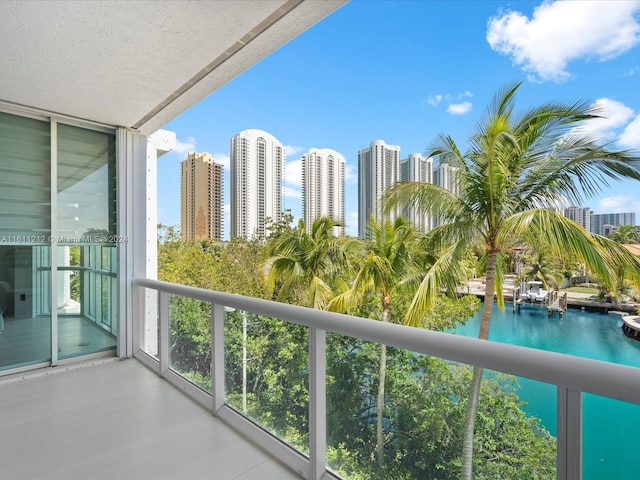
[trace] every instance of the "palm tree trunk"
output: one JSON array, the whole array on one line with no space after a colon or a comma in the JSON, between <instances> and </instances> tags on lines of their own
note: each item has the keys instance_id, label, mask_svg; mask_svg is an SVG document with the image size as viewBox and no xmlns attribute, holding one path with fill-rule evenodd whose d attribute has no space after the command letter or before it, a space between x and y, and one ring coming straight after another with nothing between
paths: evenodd
<instances>
[{"instance_id":1,"label":"palm tree trunk","mask_svg":"<svg viewBox=\"0 0 640 480\"><path fill-rule=\"evenodd\" d=\"M461 480L471 480L473 477L473 442L475 423L479 400L483 369L480 367L474 367L468 400L463 435L462 464ZM496 253L489 253L488 258L485 288L485 296L479 336L479 338L484 340L488 339L492 313L495 288Z\"/></svg>"},{"instance_id":2,"label":"palm tree trunk","mask_svg":"<svg viewBox=\"0 0 640 480\"><path fill-rule=\"evenodd\" d=\"M377 462L379 467L384 466L384 438L383 429L384 407L385 384L386 370L386 345L382 343L380 352L379 373L379 378L377 402L377 426L376 430L377 438ZM384 323L388 322L388 305L383 306L382 319Z\"/></svg>"}]
</instances>

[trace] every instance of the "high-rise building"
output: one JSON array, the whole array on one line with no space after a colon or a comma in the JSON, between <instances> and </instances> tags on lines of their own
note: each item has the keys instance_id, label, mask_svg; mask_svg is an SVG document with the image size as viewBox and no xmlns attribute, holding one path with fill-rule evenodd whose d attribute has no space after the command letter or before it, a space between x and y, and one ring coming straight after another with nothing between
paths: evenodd
<instances>
[{"instance_id":1,"label":"high-rise building","mask_svg":"<svg viewBox=\"0 0 640 480\"><path fill-rule=\"evenodd\" d=\"M456 174L458 170L458 167L453 166L448 163L440 161L438 165L434 170L433 175L433 183L457 195L459 194L459 187L456 178ZM438 218L432 219L433 227L435 227L442 224L442 219Z\"/></svg>"},{"instance_id":2,"label":"high-rise building","mask_svg":"<svg viewBox=\"0 0 640 480\"><path fill-rule=\"evenodd\" d=\"M424 157L417 153L412 153L407 158L400 160L400 179L404 181L417 182L433 183L433 159L430 157ZM433 224L432 217L416 211L414 207L408 206L403 209L402 214L411 221L414 226L421 232L427 232L433 228Z\"/></svg>"},{"instance_id":3,"label":"high-rise building","mask_svg":"<svg viewBox=\"0 0 640 480\"><path fill-rule=\"evenodd\" d=\"M340 153L330 149L312 149L302 156L302 197L303 217L307 230L310 231L315 220L323 216L327 216L343 224L343 227L334 227L333 234L339 235L344 233L345 211L345 171L346 161Z\"/></svg>"},{"instance_id":4,"label":"high-rise building","mask_svg":"<svg viewBox=\"0 0 640 480\"><path fill-rule=\"evenodd\" d=\"M358 236L365 239L370 215L380 219L382 214L379 202L384 190L400 180L400 146L387 145L382 139L371 142L369 147L358 151ZM395 218L399 212L391 211L391 219Z\"/></svg>"},{"instance_id":5,"label":"high-rise building","mask_svg":"<svg viewBox=\"0 0 640 480\"><path fill-rule=\"evenodd\" d=\"M632 213L620 213L598 214L591 214L590 223L590 231L599 235L605 235L604 225L616 227L623 225L636 225L635 212Z\"/></svg>"},{"instance_id":6,"label":"high-rise building","mask_svg":"<svg viewBox=\"0 0 640 480\"><path fill-rule=\"evenodd\" d=\"M433 183L443 188L456 194L460 193L456 180L456 173L458 168L447 163L440 162L434 170L433 175Z\"/></svg>"},{"instance_id":7,"label":"high-rise building","mask_svg":"<svg viewBox=\"0 0 640 480\"><path fill-rule=\"evenodd\" d=\"M281 220L282 210L282 185L285 162L285 148L273 135L261 130L251 129L240 132L231 139L230 150L230 234L232 238L237 237L246 239L266 237L267 218L276 223Z\"/></svg>"},{"instance_id":8,"label":"high-rise building","mask_svg":"<svg viewBox=\"0 0 640 480\"><path fill-rule=\"evenodd\" d=\"M222 165L216 164L209 153L189 153L187 159L181 162L181 234L183 240L194 240L211 239L215 241L220 241L222 237Z\"/></svg>"},{"instance_id":9,"label":"high-rise building","mask_svg":"<svg viewBox=\"0 0 640 480\"><path fill-rule=\"evenodd\" d=\"M577 223L583 227L588 231L591 231L591 225L590 221L592 213L589 207L581 207L573 206L564 209L563 215Z\"/></svg>"}]
</instances>

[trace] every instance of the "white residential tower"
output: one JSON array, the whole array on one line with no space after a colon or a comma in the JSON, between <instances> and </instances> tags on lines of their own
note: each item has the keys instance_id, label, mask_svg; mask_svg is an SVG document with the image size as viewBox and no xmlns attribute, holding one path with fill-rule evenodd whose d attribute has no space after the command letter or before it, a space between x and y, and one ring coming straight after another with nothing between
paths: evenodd
<instances>
[{"instance_id":1,"label":"white residential tower","mask_svg":"<svg viewBox=\"0 0 640 480\"><path fill-rule=\"evenodd\" d=\"M400 176L402 181L433 183L433 159L430 157L424 157L417 153L413 153L400 162ZM409 219L416 228L418 230L425 233L433 228L432 216L418 213L414 207L408 206L403 209L403 216Z\"/></svg>"},{"instance_id":2,"label":"white residential tower","mask_svg":"<svg viewBox=\"0 0 640 480\"><path fill-rule=\"evenodd\" d=\"M314 221L320 217L327 216L338 222L342 223L343 227L334 227L333 234L339 235L344 233L345 211L345 158L339 153L330 149L312 149L302 156L302 200L303 216L307 231L311 230Z\"/></svg>"},{"instance_id":3,"label":"white residential tower","mask_svg":"<svg viewBox=\"0 0 640 480\"><path fill-rule=\"evenodd\" d=\"M246 239L266 237L266 219L270 218L273 222L280 222L282 212L282 184L285 161L285 148L273 135L261 130L251 129L240 132L231 139L230 152L230 232L231 238L237 237Z\"/></svg>"},{"instance_id":4,"label":"white residential tower","mask_svg":"<svg viewBox=\"0 0 640 480\"><path fill-rule=\"evenodd\" d=\"M360 238L366 238L370 214L379 219L382 214L379 202L384 190L400 180L400 146L388 145L383 140L376 140L371 142L369 147L358 151L358 234ZM395 218L398 212L391 212L391 218Z\"/></svg>"}]
</instances>

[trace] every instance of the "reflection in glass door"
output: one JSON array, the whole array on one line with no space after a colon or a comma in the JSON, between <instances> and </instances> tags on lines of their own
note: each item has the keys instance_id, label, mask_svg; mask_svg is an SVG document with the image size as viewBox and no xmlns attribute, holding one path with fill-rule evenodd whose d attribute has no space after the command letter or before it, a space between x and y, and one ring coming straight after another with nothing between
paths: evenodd
<instances>
[{"instance_id":1,"label":"reflection in glass door","mask_svg":"<svg viewBox=\"0 0 640 480\"><path fill-rule=\"evenodd\" d=\"M0 370L51 361L51 357L49 296L50 292L50 265L48 256L51 231L50 212L51 199L50 160L50 126L48 122L0 112L0 333Z\"/></svg>"},{"instance_id":2,"label":"reflection in glass door","mask_svg":"<svg viewBox=\"0 0 640 480\"><path fill-rule=\"evenodd\" d=\"M49 246L20 245L0 245L0 308L2 320L0 324L0 370L51 361L50 303L49 288L50 265L47 264Z\"/></svg>"},{"instance_id":3,"label":"reflection in glass door","mask_svg":"<svg viewBox=\"0 0 640 480\"><path fill-rule=\"evenodd\" d=\"M118 293L116 207L115 135L111 132L100 132L58 123L0 112L0 371L24 367L56 364L58 359L115 349L117 332ZM58 147L52 153L52 143Z\"/></svg>"},{"instance_id":4,"label":"reflection in glass door","mask_svg":"<svg viewBox=\"0 0 640 480\"><path fill-rule=\"evenodd\" d=\"M58 356L62 359L116 348L117 331L117 257L115 176L115 135L93 131L67 125L58 124L57 181L57 239L58 243L57 266L57 308Z\"/></svg>"}]
</instances>

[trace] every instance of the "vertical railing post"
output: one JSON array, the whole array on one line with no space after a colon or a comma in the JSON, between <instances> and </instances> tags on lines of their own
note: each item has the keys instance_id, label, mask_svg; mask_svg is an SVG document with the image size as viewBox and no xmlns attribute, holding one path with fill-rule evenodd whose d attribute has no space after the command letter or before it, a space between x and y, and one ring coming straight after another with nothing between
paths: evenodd
<instances>
[{"instance_id":1,"label":"vertical railing post","mask_svg":"<svg viewBox=\"0 0 640 480\"><path fill-rule=\"evenodd\" d=\"M159 306L159 375L162 376L169 370L170 357L169 346L170 342L169 315L169 294L166 292L160 291L159 300L160 305Z\"/></svg>"},{"instance_id":2,"label":"vertical railing post","mask_svg":"<svg viewBox=\"0 0 640 480\"><path fill-rule=\"evenodd\" d=\"M326 343L326 331L311 327L309 331L309 452L309 480L318 480L323 476L326 470Z\"/></svg>"},{"instance_id":3,"label":"vertical railing post","mask_svg":"<svg viewBox=\"0 0 640 480\"><path fill-rule=\"evenodd\" d=\"M582 392L558 385L557 443L557 480L581 480L582 476Z\"/></svg>"},{"instance_id":4,"label":"vertical railing post","mask_svg":"<svg viewBox=\"0 0 640 480\"><path fill-rule=\"evenodd\" d=\"M225 403L225 372L224 365L225 361L224 342L224 318L225 314L223 305L216 304L212 304L211 309L211 335L212 339L211 348L211 364L212 386L212 412L215 416L219 410Z\"/></svg>"}]
</instances>

